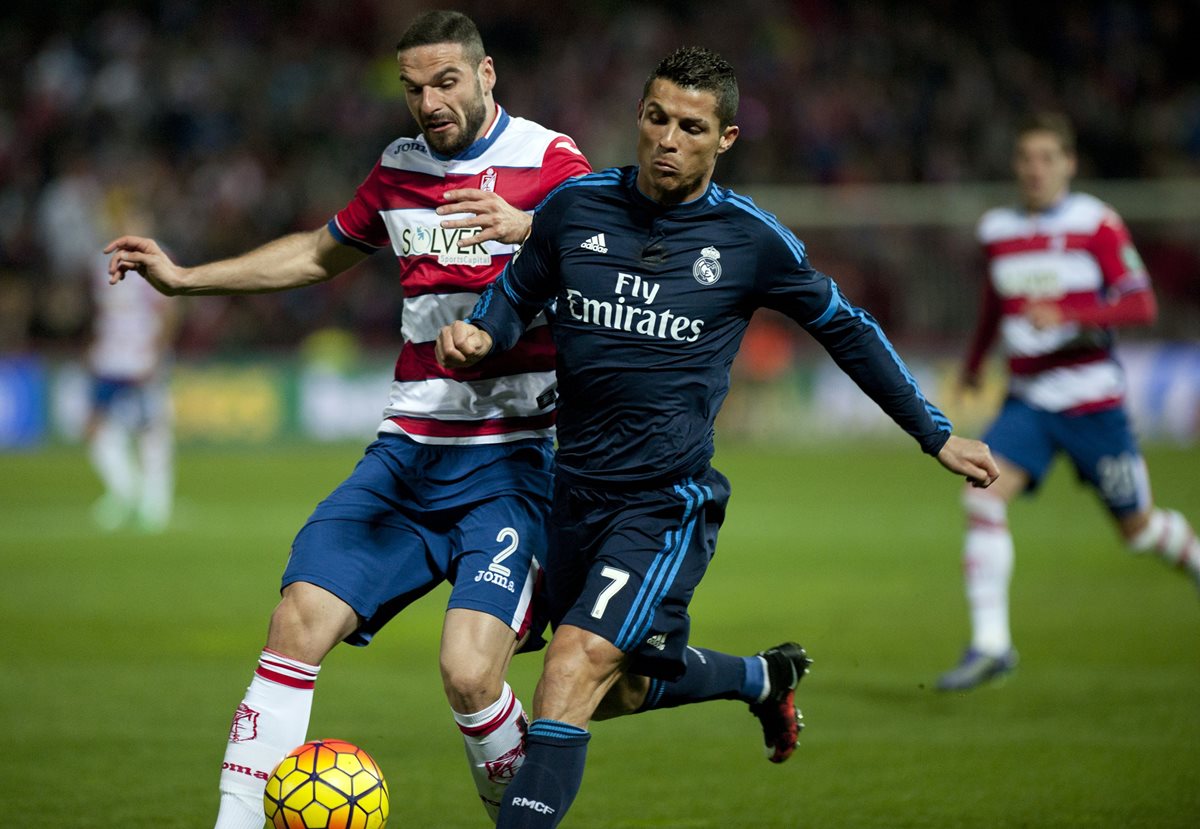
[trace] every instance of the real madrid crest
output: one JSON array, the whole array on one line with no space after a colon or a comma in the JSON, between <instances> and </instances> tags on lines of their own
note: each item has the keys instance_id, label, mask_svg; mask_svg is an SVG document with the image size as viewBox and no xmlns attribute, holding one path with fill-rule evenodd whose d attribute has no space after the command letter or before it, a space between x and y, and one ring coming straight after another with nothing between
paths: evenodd
<instances>
[{"instance_id":1,"label":"real madrid crest","mask_svg":"<svg viewBox=\"0 0 1200 829\"><path fill-rule=\"evenodd\" d=\"M717 282L722 274L722 269L719 261L721 253L714 247L709 246L702 249L700 258L694 262L692 270L694 278L702 285L711 285Z\"/></svg>"}]
</instances>

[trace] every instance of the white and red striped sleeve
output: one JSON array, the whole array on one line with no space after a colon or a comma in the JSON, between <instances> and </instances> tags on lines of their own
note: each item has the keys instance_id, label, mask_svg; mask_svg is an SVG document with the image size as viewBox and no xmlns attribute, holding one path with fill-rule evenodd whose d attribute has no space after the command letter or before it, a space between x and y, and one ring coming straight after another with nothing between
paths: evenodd
<instances>
[{"instance_id":1,"label":"white and red striped sleeve","mask_svg":"<svg viewBox=\"0 0 1200 829\"><path fill-rule=\"evenodd\" d=\"M389 245L388 230L380 214L386 198L386 189L381 182L382 166L378 161L371 172L359 186L349 203L330 220L329 229L338 241L358 248L369 254Z\"/></svg>"}]
</instances>

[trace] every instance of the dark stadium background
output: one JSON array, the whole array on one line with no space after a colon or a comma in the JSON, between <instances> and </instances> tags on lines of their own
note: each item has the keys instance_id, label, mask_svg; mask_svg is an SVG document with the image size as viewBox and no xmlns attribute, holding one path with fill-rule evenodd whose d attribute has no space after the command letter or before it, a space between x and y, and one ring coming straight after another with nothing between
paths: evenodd
<instances>
[{"instance_id":1,"label":"dark stadium background","mask_svg":"<svg viewBox=\"0 0 1200 829\"><path fill-rule=\"evenodd\" d=\"M1158 336L1193 336L1200 321L1200 184L1200 79L1193 50L1200 31L1200 6L1175 2L960 3L954 2L560 2L500 0L457 4L477 18L499 74L497 100L510 110L571 134L597 168L631 162L634 109L645 75L660 56L680 43L700 43L726 54L740 74L742 138L717 168L720 181L752 194L777 185L927 185L889 205L885 223L795 227L817 265L838 279L851 297L874 310L894 337L957 345L971 323L976 278L968 214L921 224L896 238L887 228L912 220L936 186L1006 182L1013 120L1031 108L1062 108L1079 127L1081 180L1164 180L1192 195L1183 215L1148 195L1124 207L1165 302ZM120 189L155 216L155 231L184 263L234 254L282 233L317 226L343 205L388 141L413 129L397 85L393 46L406 21L427 4L370 0L339 2L20 2L0 11L0 349L70 347L86 332L86 305L75 287L78 270L110 228L81 226L47 208L47 194L76 186L92 201ZM268 297L192 301L180 346L184 355L208 355L245 347L289 348L324 325L350 326L366 347L392 347L400 305L388 256L378 256L355 277L305 291Z\"/></svg>"}]
</instances>

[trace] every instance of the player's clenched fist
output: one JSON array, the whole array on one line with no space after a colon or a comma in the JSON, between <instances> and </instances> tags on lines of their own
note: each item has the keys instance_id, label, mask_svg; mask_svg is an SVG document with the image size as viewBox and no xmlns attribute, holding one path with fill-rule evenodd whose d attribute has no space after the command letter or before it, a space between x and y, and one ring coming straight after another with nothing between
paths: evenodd
<instances>
[{"instance_id":1,"label":"player's clenched fist","mask_svg":"<svg viewBox=\"0 0 1200 829\"><path fill-rule=\"evenodd\" d=\"M946 468L952 472L963 475L970 481L973 486L981 488L989 486L999 477L999 470L987 444L980 441L951 435L937 456L938 461Z\"/></svg>"},{"instance_id":2,"label":"player's clenched fist","mask_svg":"<svg viewBox=\"0 0 1200 829\"><path fill-rule=\"evenodd\" d=\"M456 321L442 328L435 345L435 353L439 364L449 368L464 368L472 365L484 357L490 352L493 342L491 335L471 324L461 321Z\"/></svg>"}]
</instances>

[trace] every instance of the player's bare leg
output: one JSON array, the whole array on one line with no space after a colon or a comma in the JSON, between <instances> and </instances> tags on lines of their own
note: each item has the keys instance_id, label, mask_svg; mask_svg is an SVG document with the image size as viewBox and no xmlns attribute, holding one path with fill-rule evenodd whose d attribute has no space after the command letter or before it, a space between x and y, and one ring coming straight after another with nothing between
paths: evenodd
<instances>
[{"instance_id":1,"label":"player's bare leg","mask_svg":"<svg viewBox=\"0 0 1200 829\"><path fill-rule=\"evenodd\" d=\"M309 583L297 582L286 586L271 619L267 641L248 690L234 715L221 773L221 805L214 829L261 829L264 822L262 802L265 784L273 768L288 751L305 741L319 665L331 649L359 625L354 610L328 591Z\"/></svg>"},{"instance_id":2,"label":"player's bare leg","mask_svg":"<svg viewBox=\"0 0 1200 829\"><path fill-rule=\"evenodd\" d=\"M1009 591L1014 559L1013 542L1007 519L1008 504L1029 485L1029 476L1024 470L1001 457L995 457L1000 473L998 479L986 489L965 487L962 498L968 525L964 543L963 559L964 579L972 631L971 642L958 666L942 675L937 687L942 690L966 690L1010 672L1016 665L1016 652L1012 645L1009 621Z\"/></svg>"},{"instance_id":3,"label":"player's bare leg","mask_svg":"<svg viewBox=\"0 0 1200 829\"><path fill-rule=\"evenodd\" d=\"M650 679L643 676L624 674L612 686L603 698L592 716L593 721L601 721L637 713L643 709L651 683Z\"/></svg>"},{"instance_id":4,"label":"player's bare leg","mask_svg":"<svg viewBox=\"0 0 1200 829\"><path fill-rule=\"evenodd\" d=\"M442 634L440 662L444 688L456 722L462 734L473 781L486 810L494 821L499 812L501 796L523 762L525 754L524 739L528 724L523 707L504 678L517 644L513 629L496 617L476 610L452 608L447 611Z\"/></svg>"}]
</instances>

